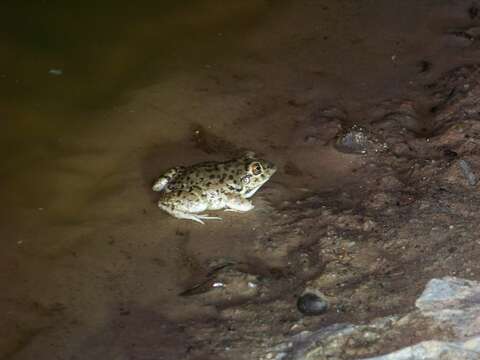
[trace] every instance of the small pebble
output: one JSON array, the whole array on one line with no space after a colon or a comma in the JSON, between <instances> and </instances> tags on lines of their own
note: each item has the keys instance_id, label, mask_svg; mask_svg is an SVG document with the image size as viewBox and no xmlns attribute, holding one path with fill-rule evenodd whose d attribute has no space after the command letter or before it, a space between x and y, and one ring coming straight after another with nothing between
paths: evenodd
<instances>
[{"instance_id":1,"label":"small pebble","mask_svg":"<svg viewBox=\"0 0 480 360\"><path fill-rule=\"evenodd\" d=\"M297 302L297 307L300 312L305 315L320 315L324 313L328 310L328 302L320 297L312 293L307 293L301 296L300 296Z\"/></svg>"}]
</instances>

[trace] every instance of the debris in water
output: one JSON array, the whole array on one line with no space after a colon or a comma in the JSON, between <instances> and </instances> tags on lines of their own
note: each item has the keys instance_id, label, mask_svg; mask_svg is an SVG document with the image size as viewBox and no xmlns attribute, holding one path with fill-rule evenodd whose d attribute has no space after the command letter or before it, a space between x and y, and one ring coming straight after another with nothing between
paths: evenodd
<instances>
[{"instance_id":1,"label":"debris in water","mask_svg":"<svg viewBox=\"0 0 480 360\"><path fill-rule=\"evenodd\" d=\"M208 273L205 280L184 291L179 294L179 296L190 296L197 295L208 292L212 288L225 287L225 283L217 280L215 277L217 273L224 269L236 265L232 262L226 262L215 267Z\"/></svg>"},{"instance_id":2,"label":"debris in water","mask_svg":"<svg viewBox=\"0 0 480 360\"><path fill-rule=\"evenodd\" d=\"M48 71L49 74L55 76L59 76L63 75L63 70L58 68L53 68Z\"/></svg>"}]
</instances>

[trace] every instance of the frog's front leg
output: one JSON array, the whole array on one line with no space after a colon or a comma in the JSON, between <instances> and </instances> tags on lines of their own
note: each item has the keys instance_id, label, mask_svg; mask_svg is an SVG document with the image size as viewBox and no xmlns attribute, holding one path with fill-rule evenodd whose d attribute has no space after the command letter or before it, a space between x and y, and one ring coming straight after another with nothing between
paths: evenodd
<instances>
[{"instance_id":1,"label":"frog's front leg","mask_svg":"<svg viewBox=\"0 0 480 360\"><path fill-rule=\"evenodd\" d=\"M184 171L185 167L174 167L176 168L172 168L167 171L161 176L156 180L152 187L152 190L155 191L159 192L164 190L167 184L179 174Z\"/></svg>"},{"instance_id":2,"label":"frog's front leg","mask_svg":"<svg viewBox=\"0 0 480 360\"><path fill-rule=\"evenodd\" d=\"M226 207L225 211L242 212L246 212L251 210L255 207L254 206L250 201L238 195L232 195L227 199L225 203Z\"/></svg>"}]
</instances>

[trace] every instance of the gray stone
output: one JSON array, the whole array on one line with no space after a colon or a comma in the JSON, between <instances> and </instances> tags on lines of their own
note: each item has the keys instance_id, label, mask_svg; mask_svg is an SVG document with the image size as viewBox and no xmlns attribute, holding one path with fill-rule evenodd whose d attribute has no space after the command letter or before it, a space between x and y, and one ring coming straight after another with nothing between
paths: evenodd
<instances>
[{"instance_id":1,"label":"gray stone","mask_svg":"<svg viewBox=\"0 0 480 360\"><path fill-rule=\"evenodd\" d=\"M437 360L441 359L450 360L476 360L480 359L480 337L476 337L462 342L447 342L431 340L432 341L425 341L420 343L386 355L364 359L367 360Z\"/></svg>"},{"instance_id":2,"label":"gray stone","mask_svg":"<svg viewBox=\"0 0 480 360\"><path fill-rule=\"evenodd\" d=\"M480 303L480 283L474 281L452 277L447 277L440 279L434 279L430 280L421 296L417 299L415 304L417 308L423 311L432 311L454 306L456 307L467 304L471 304L472 300Z\"/></svg>"},{"instance_id":3,"label":"gray stone","mask_svg":"<svg viewBox=\"0 0 480 360\"><path fill-rule=\"evenodd\" d=\"M480 283L473 281L451 277L447 277L442 279L433 279L428 283L424 292L416 301L416 306L421 312L423 316L433 319L437 325L451 330L460 338L470 337L476 335L480 335Z\"/></svg>"}]
</instances>

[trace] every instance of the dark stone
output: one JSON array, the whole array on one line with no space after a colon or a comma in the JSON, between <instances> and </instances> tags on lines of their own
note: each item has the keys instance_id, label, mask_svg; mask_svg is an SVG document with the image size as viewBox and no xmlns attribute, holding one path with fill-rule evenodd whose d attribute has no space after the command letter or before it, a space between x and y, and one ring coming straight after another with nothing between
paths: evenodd
<instances>
[{"instance_id":1,"label":"dark stone","mask_svg":"<svg viewBox=\"0 0 480 360\"><path fill-rule=\"evenodd\" d=\"M306 293L298 298L297 303L297 307L300 312L305 315L320 315L324 313L328 310L328 302L320 297L312 293Z\"/></svg>"}]
</instances>

